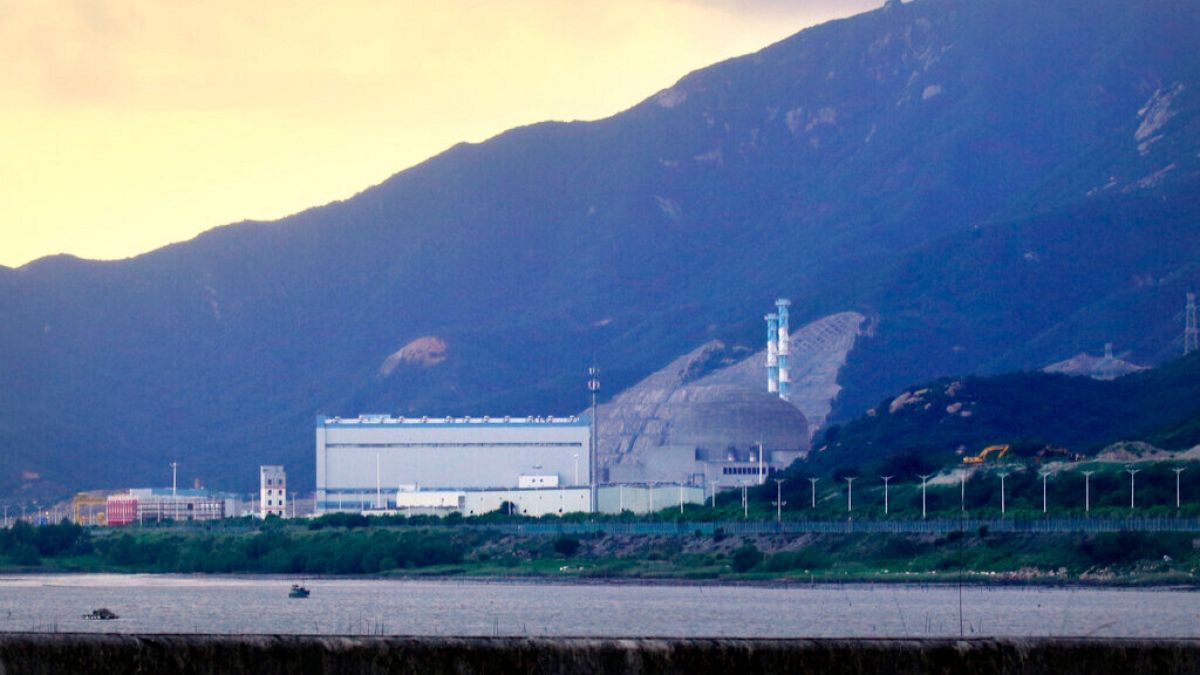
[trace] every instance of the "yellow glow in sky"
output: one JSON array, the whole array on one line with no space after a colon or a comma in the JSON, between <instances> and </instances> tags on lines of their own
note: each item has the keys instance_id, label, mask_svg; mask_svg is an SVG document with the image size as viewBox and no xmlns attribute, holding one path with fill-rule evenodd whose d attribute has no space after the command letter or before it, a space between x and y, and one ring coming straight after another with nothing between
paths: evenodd
<instances>
[{"instance_id":1,"label":"yellow glow in sky","mask_svg":"<svg viewBox=\"0 0 1200 675\"><path fill-rule=\"evenodd\" d=\"M512 127L544 120L596 119L621 111L705 64L758 49L814 23L867 10L880 3L857 0L602 0L443 0L436 2L209 0L202 2L111 0L0 0L0 265L17 266L43 255L64 252L88 258L123 258L189 238L211 227L245 219L273 219L353 194L460 141L479 141Z\"/></svg>"}]
</instances>

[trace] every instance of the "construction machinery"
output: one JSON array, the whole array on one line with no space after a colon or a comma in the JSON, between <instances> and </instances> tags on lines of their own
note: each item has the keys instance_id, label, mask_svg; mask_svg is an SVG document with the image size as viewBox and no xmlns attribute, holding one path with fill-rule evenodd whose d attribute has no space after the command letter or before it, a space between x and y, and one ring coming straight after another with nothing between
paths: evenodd
<instances>
[{"instance_id":1,"label":"construction machinery","mask_svg":"<svg viewBox=\"0 0 1200 675\"><path fill-rule=\"evenodd\" d=\"M107 498L105 494L84 492L76 495L72 501L74 522L81 525L102 526L106 524L106 510Z\"/></svg>"},{"instance_id":2,"label":"construction machinery","mask_svg":"<svg viewBox=\"0 0 1200 675\"><path fill-rule=\"evenodd\" d=\"M989 446L983 449L978 455L970 456L965 456L962 460L964 464L982 464L991 453L996 453L996 459L1000 460L1007 454L1010 448L1009 444L998 444Z\"/></svg>"}]
</instances>

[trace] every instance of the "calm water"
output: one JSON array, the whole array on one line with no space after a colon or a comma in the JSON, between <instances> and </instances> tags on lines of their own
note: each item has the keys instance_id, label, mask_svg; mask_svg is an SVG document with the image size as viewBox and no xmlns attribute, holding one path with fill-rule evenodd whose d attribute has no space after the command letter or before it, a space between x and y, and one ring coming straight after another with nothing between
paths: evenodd
<instances>
[{"instance_id":1,"label":"calm water","mask_svg":"<svg viewBox=\"0 0 1200 675\"><path fill-rule=\"evenodd\" d=\"M313 596L300 601L286 597L292 579L130 575L45 576L0 577L0 631L55 631L438 635L517 635L722 637L955 636L959 633L958 592L956 587L836 586L793 588L662 585L585 585L459 581L306 580ZM1102 590L1090 589L966 588L963 593L963 617L967 635L1064 635L1200 637L1200 592L1170 590ZM99 607L110 608L122 617L114 621L85 621L81 615Z\"/></svg>"}]
</instances>

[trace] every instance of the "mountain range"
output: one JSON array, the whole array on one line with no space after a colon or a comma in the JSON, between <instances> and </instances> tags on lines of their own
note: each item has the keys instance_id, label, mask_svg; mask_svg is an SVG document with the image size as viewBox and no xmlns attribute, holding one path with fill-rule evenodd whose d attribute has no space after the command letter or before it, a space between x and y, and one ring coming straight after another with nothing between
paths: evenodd
<instances>
[{"instance_id":1,"label":"mountain range","mask_svg":"<svg viewBox=\"0 0 1200 675\"><path fill-rule=\"evenodd\" d=\"M166 483L171 460L185 477L236 490L253 486L258 464L284 463L299 489L313 481L313 421L316 414L565 414L586 407L585 368L600 363L606 399L711 340L753 351L761 349L763 309L780 296L791 298L795 326L847 311L864 315L870 325L839 368L831 419L850 419L907 384L946 375L1036 369L1112 341L1127 360L1149 366L1180 352L1184 293L1200 284L1200 217L1200 11L1180 0L921 0L891 1L879 10L810 28L765 49L699 70L624 112L593 122L549 122L518 128L479 144L461 144L350 198L275 221L237 223L131 259L104 263L57 255L0 272L0 493L22 500L78 488Z\"/></svg>"}]
</instances>

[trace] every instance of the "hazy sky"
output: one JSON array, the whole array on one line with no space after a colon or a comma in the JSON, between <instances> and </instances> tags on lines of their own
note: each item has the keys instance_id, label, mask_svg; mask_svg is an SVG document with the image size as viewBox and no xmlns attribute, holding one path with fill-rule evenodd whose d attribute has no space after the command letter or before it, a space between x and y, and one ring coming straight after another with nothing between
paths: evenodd
<instances>
[{"instance_id":1,"label":"hazy sky","mask_svg":"<svg viewBox=\"0 0 1200 675\"><path fill-rule=\"evenodd\" d=\"M248 218L269 219L349 196L458 142L481 140L514 126L545 120L596 119L625 109L690 71L728 57L757 50L808 25L874 8L881 0L447 0L436 2L330 0L0 0L0 265L17 266L42 255L63 252L91 258L122 258L193 236L214 226Z\"/></svg>"}]
</instances>

